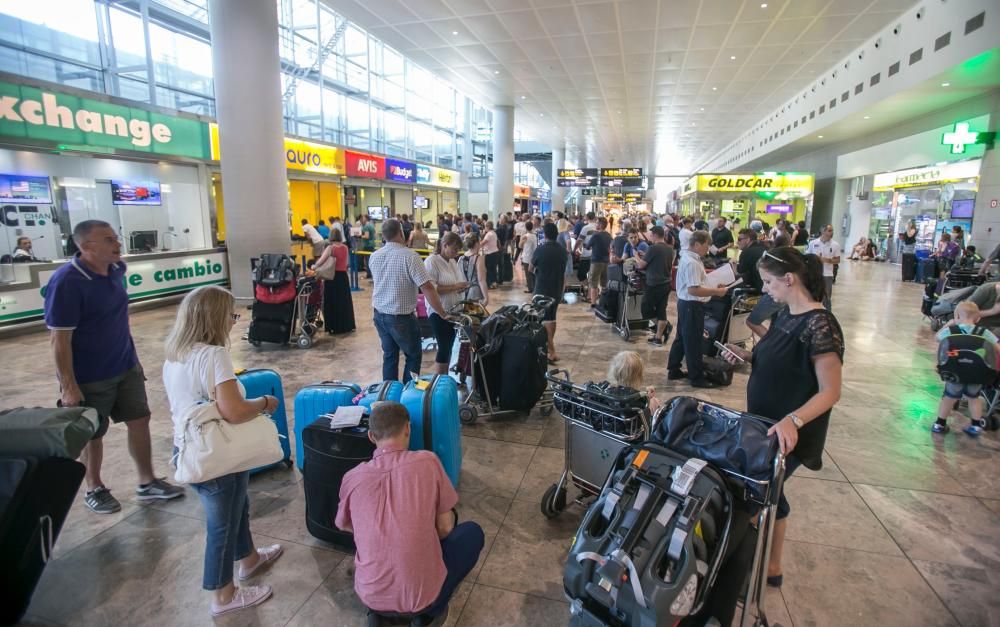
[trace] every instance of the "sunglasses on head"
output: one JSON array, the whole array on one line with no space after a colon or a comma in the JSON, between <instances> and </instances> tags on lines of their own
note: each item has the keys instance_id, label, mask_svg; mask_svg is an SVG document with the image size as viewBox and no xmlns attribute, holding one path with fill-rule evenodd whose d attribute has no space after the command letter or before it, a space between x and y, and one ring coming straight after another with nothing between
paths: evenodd
<instances>
[{"instance_id":1,"label":"sunglasses on head","mask_svg":"<svg viewBox=\"0 0 1000 627\"><path fill-rule=\"evenodd\" d=\"M784 260L773 254L768 251L763 252L763 257L767 257L773 259L778 262L782 264L788 263Z\"/></svg>"}]
</instances>

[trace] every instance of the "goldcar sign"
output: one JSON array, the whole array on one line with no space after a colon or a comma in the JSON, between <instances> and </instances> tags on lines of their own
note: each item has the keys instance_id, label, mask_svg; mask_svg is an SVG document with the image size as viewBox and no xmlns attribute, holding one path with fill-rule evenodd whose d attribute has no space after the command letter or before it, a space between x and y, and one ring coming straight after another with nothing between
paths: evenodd
<instances>
[{"instance_id":1,"label":"goldcar sign","mask_svg":"<svg viewBox=\"0 0 1000 627\"><path fill-rule=\"evenodd\" d=\"M105 152L114 149L205 159L210 157L209 125L198 120L168 115L134 107L74 96L55 89L43 89L0 81L0 136L41 140L56 143L62 148L83 151Z\"/></svg>"},{"instance_id":2,"label":"goldcar sign","mask_svg":"<svg viewBox=\"0 0 1000 627\"><path fill-rule=\"evenodd\" d=\"M696 191L705 192L733 192L746 193L763 192L788 193L802 195L809 195L813 193L814 176L810 174L765 172L752 174L700 174L686 181L683 187L682 195L688 195Z\"/></svg>"}]
</instances>

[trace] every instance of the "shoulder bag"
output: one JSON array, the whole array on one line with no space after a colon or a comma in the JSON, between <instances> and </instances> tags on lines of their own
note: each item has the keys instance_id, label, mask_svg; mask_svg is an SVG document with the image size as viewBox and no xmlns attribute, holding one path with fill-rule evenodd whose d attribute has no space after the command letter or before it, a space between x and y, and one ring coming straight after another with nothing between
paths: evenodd
<instances>
[{"instance_id":1,"label":"shoulder bag","mask_svg":"<svg viewBox=\"0 0 1000 627\"><path fill-rule=\"evenodd\" d=\"M331 280L335 278L336 266L336 260L332 250L331 253L326 260L321 263L316 264L313 269L317 277L324 280Z\"/></svg>"},{"instance_id":2,"label":"shoulder bag","mask_svg":"<svg viewBox=\"0 0 1000 627\"><path fill-rule=\"evenodd\" d=\"M200 483L226 475L276 463L284 458L276 425L264 413L246 422L235 424L227 422L221 415L214 401L206 401L195 406L184 415L182 439L174 458L175 470L175 480L181 483Z\"/></svg>"}]
</instances>

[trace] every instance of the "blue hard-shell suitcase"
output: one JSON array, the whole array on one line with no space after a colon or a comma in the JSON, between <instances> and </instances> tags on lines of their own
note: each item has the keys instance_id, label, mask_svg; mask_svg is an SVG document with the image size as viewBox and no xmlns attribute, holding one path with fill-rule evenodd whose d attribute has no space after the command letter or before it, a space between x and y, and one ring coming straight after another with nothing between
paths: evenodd
<instances>
[{"instance_id":1,"label":"blue hard-shell suitcase","mask_svg":"<svg viewBox=\"0 0 1000 627\"><path fill-rule=\"evenodd\" d=\"M365 390L365 394L359 401L358 405L366 407L370 410L373 403L380 401L392 401L399 402L403 391L403 386L399 381L393 380L370 384Z\"/></svg>"},{"instance_id":2,"label":"blue hard-shell suitcase","mask_svg":"<svg viewBox=\"0 0 1000 627\"><path fill-rule=\"evenodd\" d=\"M431 450L439 457L446 473L453 484L457 486L460 473L462 457L460 425L458 413L459 406L457 385L453 378L446 375L428 375L408 382L404 388L400 401L406 408L411 418L411 427L410 450Z\"/></svg>"},{"instance_id":3,"label":"blue hard-shell suitcase","mask_svg":"<svg viewBox=\"0 0 1000 627\"><path fill-rule=\"evenodd\" d=\"M287 417L282 384L280 376L276 371L269 369L250 369L237 372L237 378L244 387L247 398L255 398L267 395L275 396L278 401L278 408L272 413L271 418L277 428L279 435L279 440L283 453L283 459L277 463L252 469L251 475L261 472L282 463L290 468L292 466Z\"/></svg>"},{"instance_id":4,"label":"blue hard-shell suitcase","mask_svg":"<svg viewBox=\"0 0 1000 627\"><path fill-rule=\"evenodd\" d=\"M355 397L362 392L361 387L355 384L338 381L325 381L304 387L296 393L294 404L294 429L296 448L295 462L299 470L303 469L304 463L303 430L321 415L335 411L337 407L352 405Z\"/></svg>"}]
</instances>

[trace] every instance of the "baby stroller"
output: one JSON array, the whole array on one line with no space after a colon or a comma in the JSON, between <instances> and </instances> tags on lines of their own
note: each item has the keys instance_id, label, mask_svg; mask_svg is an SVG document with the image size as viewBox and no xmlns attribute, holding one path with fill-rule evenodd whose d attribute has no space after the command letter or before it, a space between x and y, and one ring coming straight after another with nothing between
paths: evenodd
<instances>
[{"instance_id":1,"label":"baby stroller","mask_svg":"<svg viewBox=\"0 0 1000 627\"><path fill-rule=\"evenodd\" d=\"M573 384L567 370L554 370L545 375L553 392L553 404L565 421L565 459L563 471L558 481L547 489L542 498L540 511L548 518L554 518L566 508L567 483L571 482L584 494L581 498L597 496L616 458L622 449L638 444L650 436L650 418L647 396L631 388L611 386L606 382L599 384L589 382L583 385Z\"/></svg>"},{"instance_id":2,"label":"baby stroller","mask_svg":"<svg viewBox=\"0 0 1000 627\"><path fill-rule=\"evenodd\" d=\"M529 411L538 404L541 414L546 415L553 409L545 375L548 364L546 331L540 321L545 311L555 300L536 294L531 302L520 306L509 305L501 308L478 323L474 315L453 309L452 319L458 330L461 341L469 344L468 353L470 357L469 372L473 382L459 410L459 416L462 424L473 424L479 416Z\"/></svg>"},{"instance_id":3,"label":"baby stroller","mask_svg":"<svg viewBox=\"0 0 1000 627\"><path fill-rule=\"evenodd\" d=\"M594 312L601 320L612 324L614 330L625 340L629 339L632 331L639 329L647 329L651 320L644 317L641 305L645 287L645 274L635 267L635 263L630 260L622 264L612 264L608 266L608 286L601 296Z\"/></svg>"},{"instance_id":4,"label":"baby stroller","mask_svg":"<svg viewBox=\"0 0 1000 627\"><path fill-rule=\"evenodd\" d=\"M309 300L317 290L317 280L313 277L298 277L298 269L292 258L284 254L264 254L259 258L251 259L254 281L254 300L247 340L257 348L264 342L286 344L294 340L300 348L308 348L312 346L314 335L318 327L308 319Z\"/></svg>"}]
</instances>

